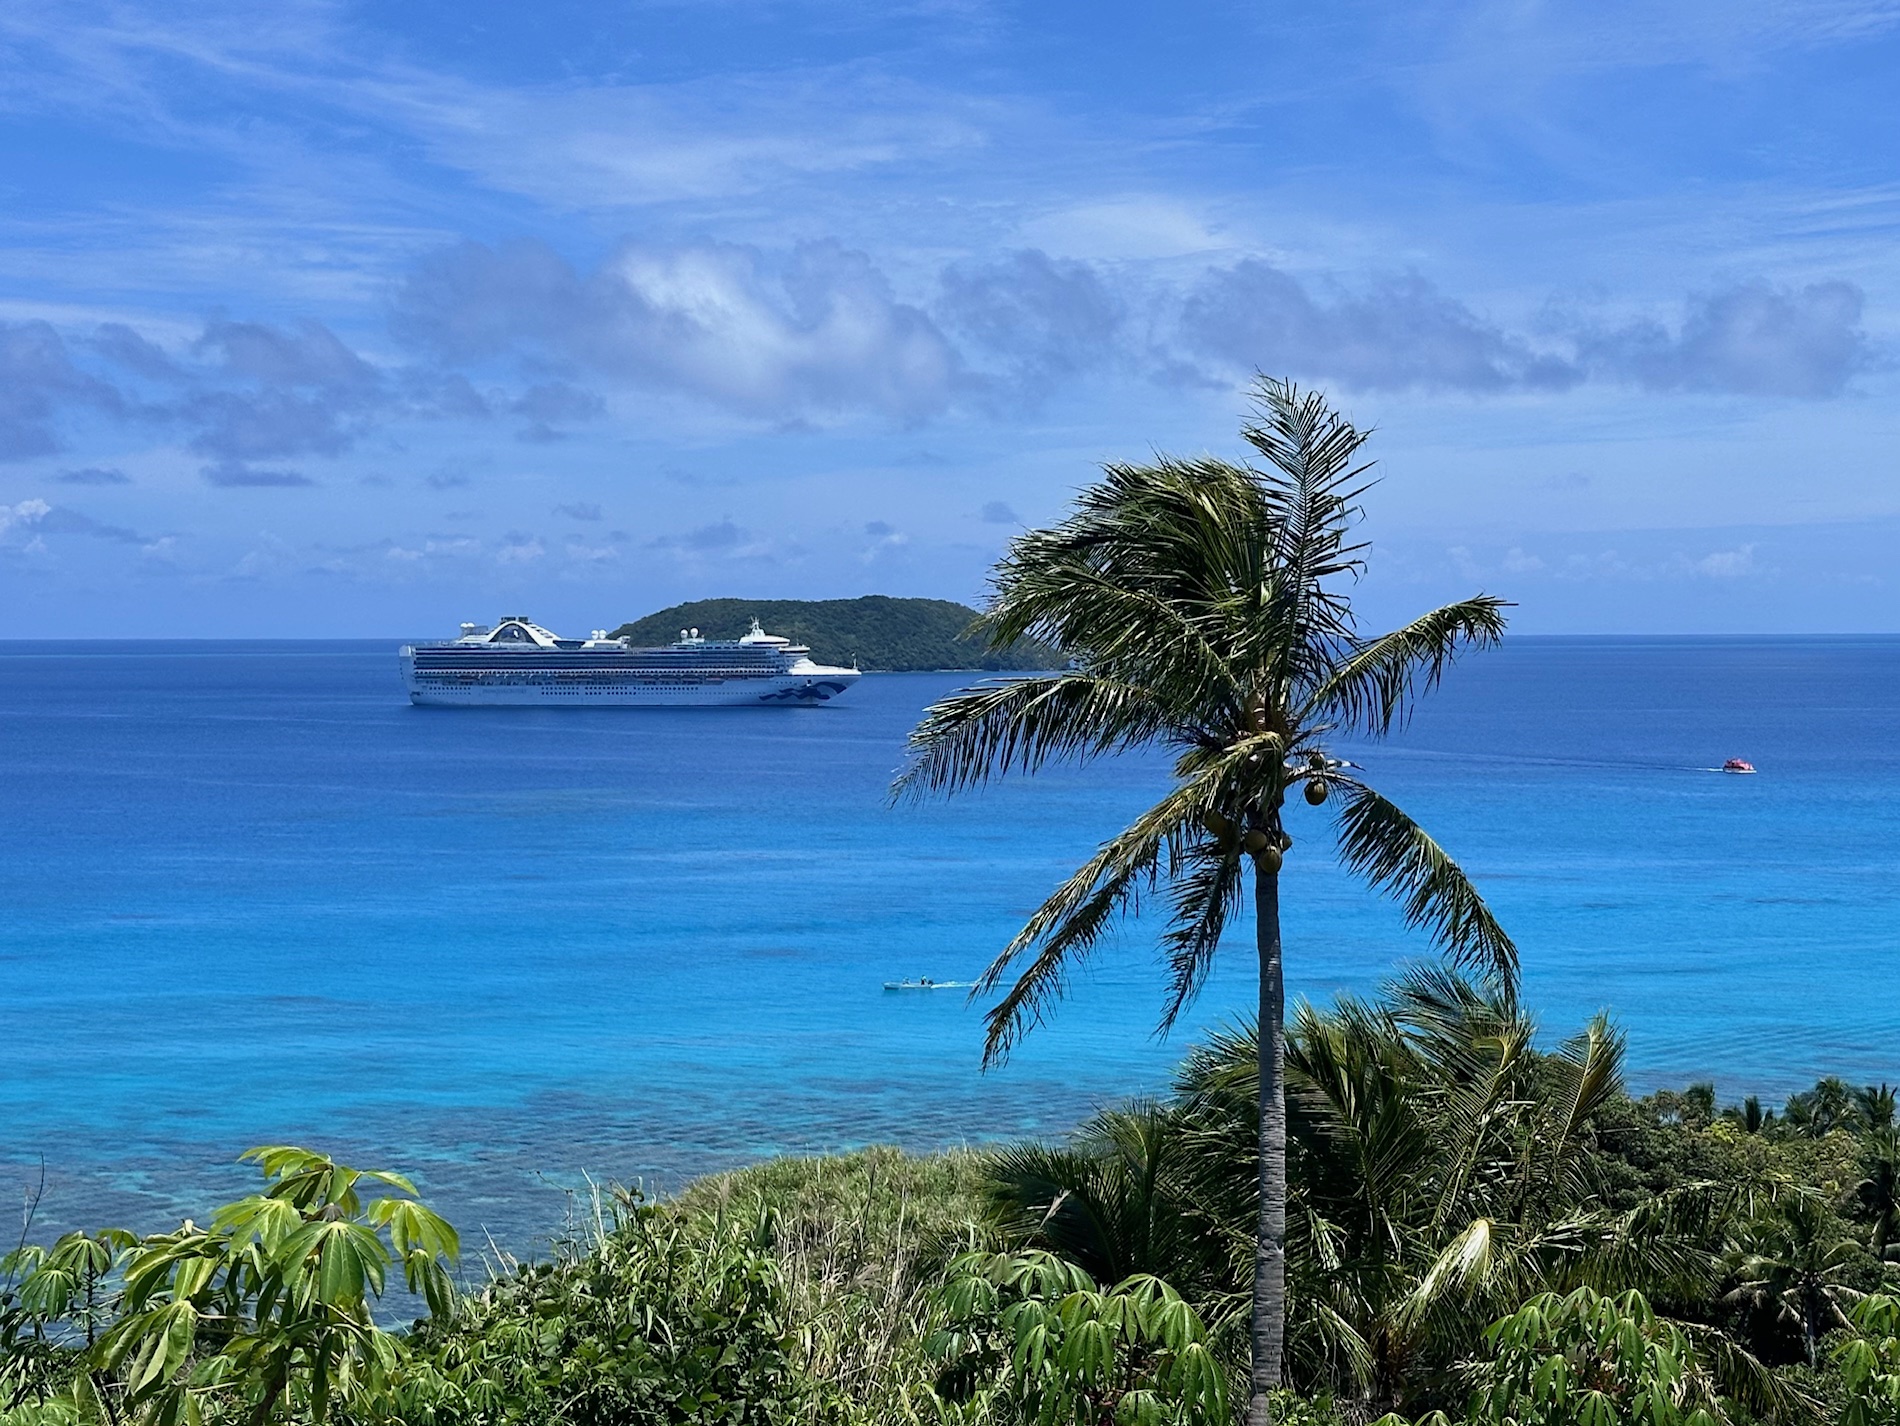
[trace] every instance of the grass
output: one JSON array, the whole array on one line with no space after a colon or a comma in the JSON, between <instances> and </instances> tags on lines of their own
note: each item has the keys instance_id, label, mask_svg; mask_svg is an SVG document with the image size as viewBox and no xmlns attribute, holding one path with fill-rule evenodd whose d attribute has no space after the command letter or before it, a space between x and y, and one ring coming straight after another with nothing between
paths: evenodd
<instances>
[{"instance_id":1,"label":"grass","mask_svg":"<svg viewBox=\"0 0 1900 1426\"><path fill-rule=\"evenodd\" d=\"M676 1200L681 1210L709 1219L770 1211L801 1362L814 1380L829 1384L837 1400L876 1420L935 1419L935 1411L920 1411L919 1389L934 1377L934 1363L925 1359L932 1291L951 1257L988 1239L985 1209L978 1187L984 1154L961 1149L920 1157L881 1147L835 1157L782 1159L697 1181Z\"/></svg>"}]
</instances>

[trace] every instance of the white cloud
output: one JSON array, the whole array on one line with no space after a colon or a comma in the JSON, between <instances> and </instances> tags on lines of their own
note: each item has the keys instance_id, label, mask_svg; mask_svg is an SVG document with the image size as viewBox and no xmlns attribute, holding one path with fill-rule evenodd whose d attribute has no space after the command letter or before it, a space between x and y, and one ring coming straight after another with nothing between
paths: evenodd
<instances>
[{"instance_id":1,"label":"white cloud","mask_svg":"<svg viewBox=\"0 0 1900 1426\"><path fill-rule=\"evenodd\" d=\"M1538 572L1544 568L1544 561L1536 555L1527 552L1519 547L1513 546L1506 553L1502 561L1502 569L1507 573L1517 574Z\"/></svg>"},{"instance_id":2,"label":"white cloud","mask_svg":"<svg viewBox=\"0 0 1900 1426\"><path fill-rule=\"evenodd\" d=\"M1335 284L1310 284L1266 262L1249 258L1230 267L1207 270L1182 307L1181 328L1188 349L1247 369L1254 368L1338 382L1359 390L1446 389L1485 393L1520 389L1563 390L1580 382L1584 374L1563 354L1541 351L1416 274L1379 281L1362 294Z\"/></svg>"},{"instance_id":3,"label":"white cloud","mask_svg":"<svg viewBox=\"0 0 1900 1426\"><path fill-rule=\"evenodd\" d=\"M515 538L503 544L496 552L496 561L503 564L528 564L540 559L547 553L544 544L537 538Z\"/></svg>"},{"instance_id":4,"label":"white cloud","mask_svg":"<svg viewBox=\"0 0 1900 1426\"><path fill-rule=\"evenodd\" d=\"M541 243L519 242L494 248L470 242L437 254L414 271L397 296L393 324L399 335L445 362L478 362L521 352L574 364L633 385L685 391L731 411L779 422L869 412L906 421L943 410L958 379L958 361L948 342L921 309L896 301L888 282L866 256L833 242L806 243L780 255L734 244L659 246L628 242L594 272L582 274Z\"/></svg>"},{"instance_id":5,"label":"white cloud","mask_svg":"<svg viewBox=\"0 0 1900 1426\"><path fill-rule=\"evenodd\" d=\"M1232 250L1235 240L1219 231L1189 205L1173 197L1157 194L1106 199L1053 210L1026 222L1020 231L1024 244L1067 256L1100 260L1147 260L1176 258Z\"/></svg>"},{"instance_id":6,"label":"white cloud","mask_svg":"<svg viewBox=\"0 0 1900 1426\"><path fill-rule=\"evenodd\" d=\"M52 508L46 501L36 498L30 498L11 506L0 504L0 535L17 525L22 527L36 523L50 513Z\"/></svg>"},{"instance_id":7,"label":"white cloud","mask_svg":"<svg viewBox=\"0 0 1900 1426\"><path fill-rule=\"evenodd\" d=\"M1616 330L1585 335L1580 344L1580 359L1593 370L1658 391L1680 390L1778 397L1817 398L1841 395L1851 378L1868 364L1871 355L1861 325L1864 297L1858 286L1835 280L1788 290L1757 280L1690 297L1675 334L1653 319L1640 321Z\"/></svg>"},{"instance_id":8,"label":"white cloud","mask_svg":"<svg viewBox=\"0 0 1900 1426\"><path fill-rule=\"evenodd\" d=\"M1754 556L1756 546L1751 542L1733 549L1714 552L1688 562L1688 567L1693 573L1713 579L1735 579L1755 573L1758 568Z\"/></svg>"}]
</instances>

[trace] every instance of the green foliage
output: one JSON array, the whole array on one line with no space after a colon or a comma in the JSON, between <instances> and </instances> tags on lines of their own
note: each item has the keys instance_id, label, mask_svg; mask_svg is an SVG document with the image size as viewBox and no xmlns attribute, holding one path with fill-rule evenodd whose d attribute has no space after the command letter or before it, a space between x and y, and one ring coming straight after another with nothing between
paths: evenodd
<instances>
[{"instance_id":1,"label":"green foliage","mask_svg":"<svg viewBox=\"0 0 1900 1426\"><path fill-rule=\"evenodd\" d=\"M1210 1142L1197 1136L1198 1125L1172 1104L1142 1104L1099 1112L1063 1145L1020 1144L997 1151L989 1165L986 1186L990 1216L1013 1241L1049 1248L1104 1282L1146 1273L1163 1276L1216 1319L1227 1318L1252 1244L1209 1211L1196 1179L1211 1169ZM1221 1153L1215 1173L1248 1173L1248 1145L1236 1143L1234 1158Z\"/></svg>"},{"instance_id":2,"label":"green foliage","mask_svg":"<svg viewBox=\"0 0 1900 1426\"><path fill-rule=\"evenodd\" d=\"M1611 1297L1582 1286L1566 1296L1544 1293L1493 1325L1484 1335L1493 1355L1475 1369L1469 1422L1517 1426L1616 1426L1640 1422L1647 1426L1716 1426L1750 1417L1748 1411L1723 1394L1709 1364L1683 1328L1658 1316L1641 1294L1631 1290Z\"/></svg>"},{"instance_id":3,"label":"green foliage","mask_svg":"<svg viewBox=\"0 0 1900 1426\"><path fill-rule=\"evenodd\" d=\"M1897 1426L1900 1422L1900 1302L1888 1294L1873 1294L1862 1299L1852 1310L1853 1333L1842 1338L1833 1349L1832 1360L1840 1378L1844 1397L1839 1415L1841 1426Z\"/></svg>"},{"instance_id":4,"label":"green foliage","mask_svg":"<svg viewBox=\"0 0 1900 1426\"><path fill-rule=\"evenodd\" d=\"M1750 1194L1707 1182L1683 1182L1624 1207L1608 1199L1596 1135L1597 1119L1630 1103L1620 1090L1621 1040L1599 1020L1552 1054L1534 1049L1534 1024L1510 1000L1444 973L1414 972L1375 1004L1344 997L1326 1012L1303 1006L1292 1019L1286 1050L1290 1135L1288 1354L1293 1382L1307 1391L1344 1393L1362 1410L1451 1408L1461 1397L1454 1371L1487 1324L1541 1291L1640 1289L1711 1308L1721 1290L1731 1227L1748 1219ZM1022 1147L998 1153L992 1169L991 1212L1019 1241L1052 1250L1099 1273L1154 1273L1177 1285L1219 1332L1239 1318L1251 1276L1255 1190L1257 1042L1245 1031L1218 1036L1188 1057L1171 1103L1100 1115L1065 1148Z\"/></svg>"},{"instance_id":5,"label":"green foliage","mask_svg":"<svg viewBox=\"0 0 1900 1426\"><path fill-rule=\"evenodd\" d=\"M110 1322L109 1288L115 1269L138 1239L123 1230L110 1229L94 1234L72 1231L47 1247L24 1243L0 1262L5 1284L0 1287L0 1422L60 1421L71 1415L72 1392L86 1365L84 1349L92 1348L100 1328Z\"/></svg>"},{"instance_id":6,"label":"green foliage","mask_svg":"<svg viewBox=\"0 0 1900 1426\"><path fill-rule=\"evenodd\" d=\"M702 1181L683 1193L678 1206L701 1223L767 1214L792 1326L787 1346L798 1371L814 1388L802 1398L800 1419L898 1421L936 1405L918 1393L937 1368L922 1350L948 1262L991 1236L981 1221L983 1156L962 1150L918 1158L884 1147L832 1158L783 1159Z\"/></svg>"},{"instance_id":7,"label":"green foliage","mask_svg":"<svg viewBox=\"0 0 1900 1426\"><path fill-rule=\"evenodd\" d=\"M161 1426L243 1420L258 1426L280 1419L316 1422L372 1414L400 1363L400 1342L374 1322L371 1311L392 1267L400 1267L408 1287L444 1317L454 1309L449 1269L459 1248L453 1228L416 1199L414 1185L397 1174L358 1170L300 1148L270 1147L246 1152L266 1178L264 1191L215 1211L209 1228L187 1221L174 1232L139 1238L119 1230L63 1237L47 1251L22 1250L17 1303L38 1319L41 1334L81 1341L65 1391L31 1398L29 1420L94 1420ZM365 1202L362 1184L396 1191ZM109 1300L101 1298L107 1279L117 1279Z\"/></svg>"},{"instance_id":8,"label":"green foliage","mask_svg":"<svg viewBox=\"0 0 1900 1426\"><path fill-rule=\"evenodd\" d=\"M996 648L968 637L979 611L951 601L873 595L845 601L708 599L676 605L621 626L612 632L642 646L668 644L685 628L698 628L706 638L735 638L745 633L754 617L769 631L809 646L816 661L841 667L855 659L865 669L884 671L921 671L945 669L1016 670L1058 668L1064 657L1055 648L1032 639L1015 640Z\"/></svg>"},{"instance_id":9,"label":"green foliage","mask_svg":"<svg viewBox=\"0 0 1900 1426\"><path fill-rule=\"evenodd\" d=\"M1845 1307L1863 1295L1854 1284L1868 1256L1818 1192L1804 1188L1776 1194L1754 1217L1739 1224L1729 1253L1735 1285L1728 1299L1782 1321L1798 1331L1810 1365L1818 1360L1820 1338L1833 1329L1850 1325Z\"/></svg>"},{"instance_id":10,"label":"green foliage","mask_svg":"<svg viewBox=\"0 0 1900 1426\"><path fill-rule=\"evenodd\" d=\"M956 1259L942 1296L944 1325L930 1338L929 1350L943 1361L937 1390L950 1401L979 1403L1042 1426L1090 1426L1111 1422L1135 1426L1216 1426L1230 1418L1230 1380L1209 1346L1206 1327L1190 1305L1158 1277L1137 1274L1104 1291L1083 1270L1051 1254L1035 1251L1011 1254L973 1252Z\"/></svg>"},{"instance_id":11,"label":"green foliage","mask_svg":"<svg viewBox=\"0 0 1900 1426\"><path fill-rule=\"evenodd\" d=\"M392 1416L410 1426L495 1426L513 1422L595 1426L632 1422L671 1426L760 1426L797 1419L806 1388L794 1366L782 1273L771 1252L771 1216L716 1216L702 1222L679 1210L621 1196L611 1204L592 1239L564 1245L553 1261L520 1268L467 1298L453 1322L425 1324L413 1335L413 1366L392 1392Z\"/></svg>"}]
</instances>

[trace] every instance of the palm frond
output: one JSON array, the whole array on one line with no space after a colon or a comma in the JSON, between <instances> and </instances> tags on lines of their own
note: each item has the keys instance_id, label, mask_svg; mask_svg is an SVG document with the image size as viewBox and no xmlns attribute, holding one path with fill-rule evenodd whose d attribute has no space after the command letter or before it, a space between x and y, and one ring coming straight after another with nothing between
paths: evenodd
<instances>
[{"instance_id":1,"label":"palm frond","mask_svg":"<svg viewBox=\"0 0 1900 1426\"><path fill-rule=\"evenodd\" d=\"M1234 703L1237 685L1230 651L1216 642L1225 630L1219 607L1234 577L1220 532L1183 518L1175 507L1193 503L1191 488L1205 481L1232 485L1231 468L1211 462L1186 465L1166 460L1155 466L1108 468L1118 499L1102 508L1088 509L1052 531L1031 531L1017 538L998 568L993 599L972 629L992 647L1006 647L1022 637L1040 638L1065 649L1085 666L1149 686L1171 688L1182 706L1209 710Z\"/></svg>"},{"instance_id":2,"label":"palm frond","mask_svg":"<svg viewBox=\"0 0 1900 1426\"><path fill-rule=\"evenodd\" d=\"M1108 842L1045 901L979 979L972 997L994 990L1017 959L1034 948L1035 956L1003 998L987 1014L986 1065L1001 1061L1018 1038L1041 1019L1049 1003L1060 996L1067 962L1087 954L1117 914L1138 908L1139 897L1156 886L1163 870L1180 871L1209 852L1201 830L1201 819L1214 810L1231 817L1257 802L1263 789L1277 785L1279 737L1268 734L1239 740L1224 749L1194 749L1175 789ZM1182 904L1183 928L1199 944L1219 929L1211 919L1198 931L1195 922L1219 908L1191 898Z\"/></svg>"},{"instance_id":3,"label":"palm frond","mask_svg":"<svg viewBox=\"0 0 1900 1426\"><path fill-rule=\"evenodd\" d=\"M1390 801L1357 781L1341 779L1351 794L1338 814L1338 839L1343 862L1375 888L1401 901L1408 926L1427 928L1436 943L1459 963L1473 966L1494 978L1502 990L1514 995L1517 971L1517 949L1464 872L1416 822Z\"/></svg>"},{"instance_id":4,"label":"palm frond","mask_svg":"<svg viewBox=\"0 0 1900 1426\"><path fill-rule=\"evenodd\" d=\"M1259 618L1257 591L1275 559L1278 536L1256 471L1215 459L1158 458L1146 465L1105 465L1103 479L1080 495L1074 514L1053 529L1027 532L1014 541L996 570L993 599L978 628L996 643L1027 636L1058 644L1091 671L1147 687L1202 726L1230 727L1243 718L1262 659L1261 646L1277 637L1272 622Z\"/></svg>"},{"instance_id":5,"label":"palm frond","mask_svg":"<svg viewBox=\"0 0 1900 1426\"><path fill-rule=\"evenodd\" d=\"M1169 847L1197 835L1195 819L1206 809L1204 787L1201 779L1177 788L1107 843L1050 895L979 978L972 999L995 989L1018 959L1034 947L1035 955L1000 1001L986 1013L985 1066L1001 1062L1019 1038L1042 1019L1051 1001L1060 998L1067 969L1091 950L1117 914L1138 909L1140 894L1154 887Z\"/></svg>"},{"instance_id":6,"label":"palm frond","mask_svg":"<svg viewBox=\"0 0 1900 1426\"><path fill-rule=\"evenodd\" d=\"M1435 687L1462 647L1494 647L1501 639L1506 625L1502 611L1511 606L1502 599L1482 595L1436 609L1385 635L1358 643L1322 680L1310 696L1308 714L1380 737L1408 715L1413 698Z\"/></svg>"},{"instance_id":7,"label":"palm frond","mask_svg":"<svg viewBox=\"0 0 1900 1426\"><path fill-rule=\"evenodd\" d=\"M1187 866L1175 875L1172 890L1173 918L1161 941L1171 968L1171 987L1169 999L1156 1031L1165 1035L1200 991L1242 889L1244 858L1239 847L1210 842L1192 848L1184 860Z\"/></svg>"},{"instance_id":8,"label":"palm frond","mask_svg":"<svg viewBox=\"0 0 1900 1426\"><path fill-rule=\"evenodd\" d=\"M1440 1088L1438 1103L1443 1164L1437 1188L1438 1204L1433 1220L1436 1227L1475 1213L1505 1214L1508 1210L1498 1183L1483 1180L1480 1167L1509 1153L1514 1108L1520 1104L1534 1055L1529 1022L1512 1019L1494 1033L1472 1040L1451 1061L1441 1060L1434 1068L1452 1068L1456 1074Z\"/></svg>"},{"instance_id":9,"label":"palm frond","mask_svg":"<svg viewBox=\"0 0 1900 1426\"><path fill-rule=\"evenodd\" d=\"M1713 1297L1723 1269L1719 1247L1734 1197L1722 1186L1698 1182L1673 1186L1622 1212L1587 1212L1572 1218L1573 1241L1563 1241L1564 1228L1552 1226L1544 1236L1556 1246L1549 1280L1567 1287L1586 1284L1605 1292L1633 1288L1688 1299Z\"/></svg>"},{"instance_id":10,"label":"palm frond","mask_svg":"<svg viewBox=\"0 0 1900 1426\"><path fill-rule=\"evenodd\" d=\"M1821 1403L1800 1389L1791 1379L1767 1367L1762 1361L1718 1328L1686 1320L1674 1322L1687 1336L1722 1394L1746 1407L1758 1419L1768 1423L1813 1421L1821 1416Z\"/></svg>"},{"instance_id":11,"label":"palm frond","mask_svg":"<svg viewBox=\"0 0 1900 1426\"><path fill-rule=\"evenodd\" d=\"M1485 1295L1516 1268L1517 1257L1508 1226L1480 1217L1452 1236L1434 1256L1413 1287L1399 1315L1401 1321L1416 1322L1449 1306L1455 1308Z\"/></svg>"},{"instance_id":12,"label":"palm frond","mask_svg":"<svg viewBox=\"0 0 1900 1426\"><path fill-rule=\"evenodd\" d=\"M892 798L957 792L1009 771L1031 772L1051 761L1087 759L1143 744L1174 730L1166 710L1143 688L1088 672L1068 671L1059 674L988 681L953 693L930 706L908 740L911 760L893 783Z\"/></svg>"},{"instance_id":13,"label":"palm frond","mask_svg":"<svg viewBox=\"0 0 1900 1426\"><path fill-rule=\"evenodd\" d=\"M1561 1074L1553 1124L1533 1145L1538 1162L1538 1175L1545 1186L1560 1186L1573 1201L1586 1201L1597 1187L1590 1177L1590 1155L1583 1151L1584 1127L1607 1103L1622 1093L1623 1036L1611 1027L1607 1016L1599 1014L1590 1021L1583 1032L1566 1042L1550 1062Z\"/></svg>"},{"instance_id":14,"label":"palm frond","mask_svg":"<svg viewBox=\"0 0 1900 1426\"><path fill-rule=\"evenodd\" d=\"M1275 669L1276 681L1283 690L1308 690L1324 678L1354 634L1350 598L1330 581L1360 575L1364 545L1347 543L1370 464L1355 464L1355 457L1370 433L1357 430L1316 391L1302 392L1294 383L1260 375L1252 391L1258 419L1243 426L1243 436L1270 465L1261 475L1262 492L1279 538L1270 564L1277 576L1262 600L1263 623L1281 634Z\"/></svg>"}]
</instances>

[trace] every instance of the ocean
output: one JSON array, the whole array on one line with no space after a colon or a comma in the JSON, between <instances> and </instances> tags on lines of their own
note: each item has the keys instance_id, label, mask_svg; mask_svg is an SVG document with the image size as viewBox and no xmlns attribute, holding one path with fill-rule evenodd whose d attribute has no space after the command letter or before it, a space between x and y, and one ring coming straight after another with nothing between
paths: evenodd
<instances>
[{"instance_id":1,"label":"ocean","mask_svg":"<svg viewBox=\"0 0 1900 1426\"><path fill-rule=\"evenodd\" d=\"M357 1164L410 1170L466 1233L532 1252L589 1177L663 1190L694 1174L763 1157L886 1142L920 1148L1062 1132L1095 1106L1164 1088L1195 1034L1252 1006L1251 924L1236 924L1227 961L1170 1040L1152 1034L1164 987L1147 921L1123 929L1074 979L1071 996L1003 1068L980 1073L981 1013L958 991L886 993L887 979L972 979L1057 880L1166 786L1165 762L1145 756L1049 772L947 802L890 806L885 791L919 711L970 675L872 675L834 706L804 710L424 710L403 702L392 642L185 643L0 643L0 1188L41 1194L35 1236L109 1221L156 1229L247 1189L234 1156L257 1142L310 1143ZM1400 737L1350 752L1471 871L1522 949L1524 994L1552 1041L1606 1010L1627 1033L1633 1088L1712 1079L1724 1095L1778 1098L1828 1072L1860 1081L1900 1080L1900 639L1517 639L1460 664ZM1290 994L1316 999L1370 989L1430 945L1331 863L1325 815L1298 808L1284 894ZM1709 772L1729 755L1755 762L1754 778Z\"/></svg>"}]
</instances>

